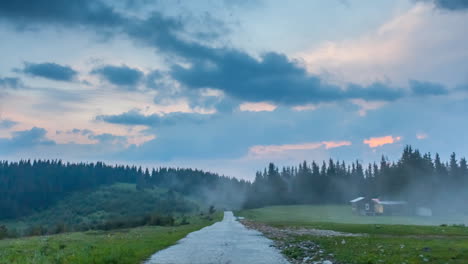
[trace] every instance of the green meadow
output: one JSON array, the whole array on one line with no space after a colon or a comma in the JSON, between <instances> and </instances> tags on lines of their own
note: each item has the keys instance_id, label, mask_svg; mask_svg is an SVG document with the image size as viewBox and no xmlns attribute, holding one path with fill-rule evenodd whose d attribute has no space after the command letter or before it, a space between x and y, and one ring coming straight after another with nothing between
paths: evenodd
<instances>
[{"instance_id":1,"label":"green meadow","mask_svg":"<svg viewBox=\"0 0 468 264\"><path fill-rule=\"evenodd\" d=\"M213 217L201 216L192 216L188 218L189 224L179 225L171 227L155 226L148 226L126 229L120 229L109 231L93 231L66 233L47 236L26 237L22 238L0 240L0 264L23 264L27 263L42 264L56 263L57 264L81 264L105 263L114 264L139 263L150 257L155 252L174 244L189 233L198 230L219 220L222 218L222 213L215 213Z\"/></svg>"},{"instance_id":2,"label":"green meadow","mask_svg":"<svg viewBox=\"0 0 468 264\"><path fill-rule=\"evenodd\" d=\"M319 245L337 261L344 263L369 264L376 263L468 263L468 228L463 225L455 225L449 223L459 223L464 219L423 218L417 217L363 216L353 215L349 206L275 206L241 211L236 214L250 220L281 228L313 228L339 231L343 232L363 234L359 237L322 237L307 235L297 235L292 238L295 242L304 241L311 241ZM306 257L302 249L299 247L286 250L282 253L292 258L299 259ZM443 223L444 219L449 224L435 225L437 223Z\"/></svg>"}]
</instances>

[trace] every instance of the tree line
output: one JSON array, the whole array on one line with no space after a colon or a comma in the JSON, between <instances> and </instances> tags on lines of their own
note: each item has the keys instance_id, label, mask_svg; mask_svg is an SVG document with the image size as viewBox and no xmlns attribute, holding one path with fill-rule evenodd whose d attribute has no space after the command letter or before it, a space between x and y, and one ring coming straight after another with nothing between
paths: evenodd
<instances>
[{"instance_id":1,"label":"tree line","mask_svg":"<svg viewBox=\"0 0 468 264\"><path fill-rule=\"evenodd\" d=\"M213 205L218 208L237 209L243 207L249 208L285 204L343 204L356 197L362 196L390 200L404 200L415 206L442 208L446 210L467 210L463 203L468 197L468 166L465 158L458 159L453 153L448 162L443 162L437 153L434 157L429 153L424 154L408 145L397 162L391 162L383 156L380 162L365 165L358 161L348 163L331 159L326 162L304 162L296 166L278 167L272 163L265 170L256 173L255 181L251 182L194 169L170 168L157 168L151 169L133 166L107 165L101 162L91 163L66 163L59 160L24 160L16 162L0 161L0 219L23 217L46 209L73 192L91 189L120 182L136 184L138 190L157 187L171 190L209 205Z\"/></svg>"},{"instance_id":2,"label":"tree line","mask_svg":"<svg viewBox=\"0 0 468 264\"><path fill-rule=\"evenodd\" d=\"M248 208L285 204L343 204L354 198L361 196L386 200L401 200L406 201L412 206L417 207L421 206L433 208L440 211L452 210L467 211L468 207L464 206L464 202L468 197L468 166L465 158L457 159L456 154L451 154L449 162L442 162L438 153L434 157L429 153L422 154L419 150L414 150L410 145L404 148L400 160L391 163L387 158L382 157L380 163L373 163L364 165L358 161L348 163L331 159L326 162L318 163L314 161L309 164L305 161L297 166L279 168L272 163L262 171L257 172L255 179L248 193L245 205Z\"/></svg>"},{"instance_id":3,"label":"tree line","mask_svg":"<svg viewBox=\"0 0 468 264\"><path fill-rule=\"evenodd\" d=\"M218 174L191 169L170 168L146 169L137 166L107 165L102 162L90 163L66 163L59 160L23 160L16 162L0 161L0 219L11 219L26 216L44 210L74 192L88 190L102 186L117 183L133 183L140 190L156 186L178 192L208 204L212 202L217 202L218 206L237 206L241 204L241 200L233 194L244 195L249 186L248 182L218 175Z\"/></svg>"}]
</instances>

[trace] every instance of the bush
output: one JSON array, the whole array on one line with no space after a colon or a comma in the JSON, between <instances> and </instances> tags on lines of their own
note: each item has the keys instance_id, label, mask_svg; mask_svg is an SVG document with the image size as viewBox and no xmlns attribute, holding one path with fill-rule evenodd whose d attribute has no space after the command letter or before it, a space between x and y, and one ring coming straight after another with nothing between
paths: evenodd
<instances>
[{"instance_id":1,"label":"bush","mask_svg":"<svg viewBox=\"0 0 468 264\"><path fill-rule=\"evenodd\" d=\"M0 225L0 239L3 239L8 237L8 230L5 225Z\"/></svg>"},{"instance_id":2,"label":"bush","mask_svg":"<svg viewBox=\"0 0 468 264\"><path fill-rule=\"evenodd\" d=\"M48 232L51 234L56 234L63 233L69 231L65 223L62 222L57 224Z\"/></svg>"},{"instance_id":3,"label":"bush","mask_svg":"<svg viewBox=\"0 0 468 264\"><path fill-rule=\"evenodd\" d=\"M145 224L149 225L158 226L173 226L175 222L175 219L171 216L162 216L157 214L153 214L145 217L147 220Z\"/></svg>"},{"instance_id":4,"label":"bush","mask_svg":"<svg viewBox=\"0 0 468 264\"><path fill-rule=\"evenodd\" d=\"M45 228L41 225L36 225L38 226L33 226L26 230L26 235L29 236L39 236L47 234L47 229Z\"/></svg>"},{"instance_id":5,"label":"bush","mask_svg":"<svg viewBox=\"0 0 468 264\"><path fill-rule=\"evenodd\" d=\"M215 207L212 205L209 207L209 214L214 214L216 211Z\"/></svg>"},{"instance_id":6,"label":"bush","mask_svg":"<svg viewBox=\"0 0 468 264\"><path fill-rule=\"evenodd\" d=\"M181 220L180 225L187 225L191 223L186 219L188 218L184 216L182 219L182 222Z\"/></svg>"}]
</instances>

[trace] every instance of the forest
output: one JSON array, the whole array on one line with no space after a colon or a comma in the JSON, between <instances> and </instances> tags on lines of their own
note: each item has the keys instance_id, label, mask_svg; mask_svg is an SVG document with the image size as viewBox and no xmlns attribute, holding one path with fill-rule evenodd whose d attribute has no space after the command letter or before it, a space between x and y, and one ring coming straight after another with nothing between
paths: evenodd
<instances>
[{"instance_id":1,"label":"forest","mask_svg":"<svg viewBox=\"0 0 468 264\"><path fill-rule=\"evenodd\" d=\"M348 164L343 161L328 160L320 163L313 161L309 163L305 161L296 167L278 167L272 163L262 171L257 172L254 182L245 181L195 169L169 168L157 168L151 169L133 166L107 165L101 162L91 163L65 163L59 160L24 160L17 162L0 161L0 219L16 219L40 212L52 206L75 192L85 191L118 183L134 184L139 191L157 188L174 192L183 197L187 197L207 206L211 205L221 209L253 208L271 205L306 204L345 204L354 197L363 196L391 200L404 200L415 206L424 206L449 210L467 211L463 203L468 197L468 166L465 158L457 159L454 152L448 162L443 162L437 153L434 157L429 153L424 154L407 145L398 161L391 162L383 156L380 162L364 165L357 161Z\"/></svg>"},{"instance_id":2,"label":"forest","mask_svg":"<svg viewBox=\"0 0 468 264\"><path fill-rule=\"evenodd\" d=\"M464 203L468 198L468 166L465 158L457 159L456 154L451 154L449 162L443 162L437 153L434 158L430 153L422 154L419 150L415 150L410 146L406 146L399 160L391 163L387 158L382 157L380 163L375 163L364 165L357 161L348 164L343 161L335 161L331 159L327 162L318 163L314 161L310 163L304 162L296 167L284 167L280 169L272 163L262 172L257 172L255 179L249 191L245 205L248 209L270 205L301 204L346 204L352 199L360 196L390 200L400 200L407 201L412 207L423 206L433 208L436 212L457 211L463 213L468 212L468 208Z\"/></svg>"},{"instance_id":3,"label":"forest","mask_svg":"<svg viewBox=\"0 0 468 264\"><path fill-rule=\"evenodd\" d=\"M191 169L170 168L146 169L134 166L110 166L101 162L91 163L65 163L59 160L23 160L18 162L10 162L6 161L0 162L0 219L14 219L30 215L48 208L75 192L79 192L96 189L97 187L111 185L117 183L129 183L136 184L137 190L151 189L155 187L167 189L196 200L207 205L215 205L219 207L239 206L248 187L250 183L232 178L221 176L217 174Z\"/></svg>"}]
</instances>

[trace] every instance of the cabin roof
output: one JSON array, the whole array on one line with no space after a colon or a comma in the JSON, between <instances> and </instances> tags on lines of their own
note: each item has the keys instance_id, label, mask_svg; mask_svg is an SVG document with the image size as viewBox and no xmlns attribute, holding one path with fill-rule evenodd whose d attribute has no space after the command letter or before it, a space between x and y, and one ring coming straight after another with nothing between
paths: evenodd
<instances>
[{"instance_id":1,"label":"cabin roof","mask_svg":"<svg viewBox=\"0 0 468 264\"><path fill-rule=\"evenodd\" d=\"M353 203L358 202L366 198L364 197L359 197L357 198L356 198L350 201L350 203Z\"/></svg>"},{"instance_id":2,"label":"cabin roof","mask_svg":"<svg viewBox=\"0 0 468 264\"><path fill-rule=\"evenodd\" d=\"M405 201L382 201L378 199L371 199L375 202L379 204L386 205L403 205L408 203Z\"/></svg>"}]
</instances>

